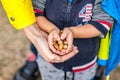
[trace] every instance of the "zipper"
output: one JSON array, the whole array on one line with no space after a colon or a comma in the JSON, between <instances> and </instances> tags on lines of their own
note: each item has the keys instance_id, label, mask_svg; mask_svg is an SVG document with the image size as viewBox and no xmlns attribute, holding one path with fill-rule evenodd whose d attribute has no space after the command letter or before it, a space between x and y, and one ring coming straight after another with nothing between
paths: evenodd
<instances>
[{"instance_id":1,"label":"zipper","mask_svg":"<svg viewBox=\"0 0 120 80\"><path fill-rule=\"evenodd\" d=\"M72 5L73 0L67 0L67 5L66 18L66 26L68 26L68 21L69 23L70 16Z\"/></svg>"}]
</instances>

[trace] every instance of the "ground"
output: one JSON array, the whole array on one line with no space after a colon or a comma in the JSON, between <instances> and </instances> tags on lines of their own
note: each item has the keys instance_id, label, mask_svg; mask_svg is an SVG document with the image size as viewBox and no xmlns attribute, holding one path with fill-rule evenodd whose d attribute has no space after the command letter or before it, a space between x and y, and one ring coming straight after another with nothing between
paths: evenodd
<instances>
[{"instance_id":1,"label":"ground","mask_svg":"<svg viewBox=\"0 0 120 80\"><path fill-rule=\"evenodd\" d=\"M5 13L4 12L1 6L1 3L0 5L0 80L12 80L13 76L17 69L23 65L26 59L27 59L30 52L29 47L29 43L30 43L29 41L24 35L22 31L18 31L13 28L9 23Z\"/></svg>"},{"instance_id":2,"label":"ground","mask_svg":"<svg viewBox=\"0 0 120 80\"><path fill-rule=\"evenodd\" d=\"M2 7L1 8L1 3L0 6L0 80L13 80L13 76L18 69L23 65L25 61L28 57L30 53L30 51L29 47L30 43L28 39L25 36L23 32L19 30L19 31L14 29L9 23L5 13ZM111 80L120 80L120 67L119 67L113 71L111 75Z\"/></svg>"}]
</instances>

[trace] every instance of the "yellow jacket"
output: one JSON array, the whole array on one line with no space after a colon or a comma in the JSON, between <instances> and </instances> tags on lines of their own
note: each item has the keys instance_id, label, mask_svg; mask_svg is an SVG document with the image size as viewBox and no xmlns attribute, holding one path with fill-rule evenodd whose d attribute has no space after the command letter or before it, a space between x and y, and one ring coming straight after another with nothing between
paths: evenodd
<instances>
[{"instance_id":1,"label":"yellow jacket","mask_svg":"<svg viewBox=\"0 0 120 80\"><path fill-rule=\"evenodd\" d=\"M21 29L26 27L36 22L36 19L35 18L33 9L31 0L1 0L3 7L5 10L9 20L12 25L17 29Z\"/></svg>"}]
</instances>

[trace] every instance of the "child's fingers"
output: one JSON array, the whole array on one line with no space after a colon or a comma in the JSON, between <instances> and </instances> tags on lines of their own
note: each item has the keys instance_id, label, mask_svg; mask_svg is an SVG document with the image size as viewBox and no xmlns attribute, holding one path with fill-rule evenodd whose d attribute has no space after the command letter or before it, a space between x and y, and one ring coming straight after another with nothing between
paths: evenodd
<instances>
[{"instance_id":1,"label":"child's fingers","mask_svg":"<svg viewBox=\"0 0 120 80\"><path fill-rule=\"evenodd\" d=\"M53 38L58 41L60 41L60 38L59 33L58 35L57 33L53 35Z\"/></svg>"},{"instance_id":2,"label":"child's fingers","mask_svg":"<svg viewBox=\"0 0 120 80\"><path fill-rule=\"evenodd\" d=\"M61 35L61 40L67 39L66 38L68 34L64 31L63 32Z\"/></svg>"},{"instance_id":3,"label":"child's fingers","mask_svg":"<svg viewBox=\"0 0 120 80\"><path fill-rule=\"evenodd\" d=\"M70 52L72 50L73 46L73 36L72 35L68 35L67 40L66 38L67 42L67 46L66 53Z\"/></svg>"}]
</instances>

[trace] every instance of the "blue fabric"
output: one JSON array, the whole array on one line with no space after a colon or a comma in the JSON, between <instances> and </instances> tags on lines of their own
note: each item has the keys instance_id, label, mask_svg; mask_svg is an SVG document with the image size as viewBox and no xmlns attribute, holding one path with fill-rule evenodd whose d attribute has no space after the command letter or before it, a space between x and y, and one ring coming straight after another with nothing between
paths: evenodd
<instances>
[{"instance_id":1,"label":"blue fabric","mask_svg":"<svg viewBox=\"0 0 120 80\"><path fill-rule=\"evenodd\" d=\"M94 77L90 79L90 80L94 80Z\"/></svg>"},{"instance_id":2,"label":"blue fabric","mask_svg":"<svg viewBox=\"0 0 120 80\"><path fill-rule=\"evenodd\" d=\"M115 23L114 23L112 32L111 37L110 50L109 54L109 58L107 62L106 69L106 75L109 75L112 70L116 68L119 63L120 59L120 48L119 50L120 46L120 10L119 3L120 5L120 0L104 0L102 4L102 8L115 19Z\"/></svg>"},{"instance_id":3,"label":"blue fabric","mask_svg":"<svg viewBox=\"0 0 120 80\"><path fill-rule=\"evenodd\" d=\"M99 58L98 57L97 63L102 66L106 66L107 62L107 60L103 60Z\"/></svg>"},{"instance_id":4,"label":"blue fabric","mask_svg":"<svg viewBox=\"0 0 120 80\"><path fill-rule=\"evenodd\" d=\"M72 0L68 0L68 3L72 3L74 1Z\"/></svg>"}]
</instances>

